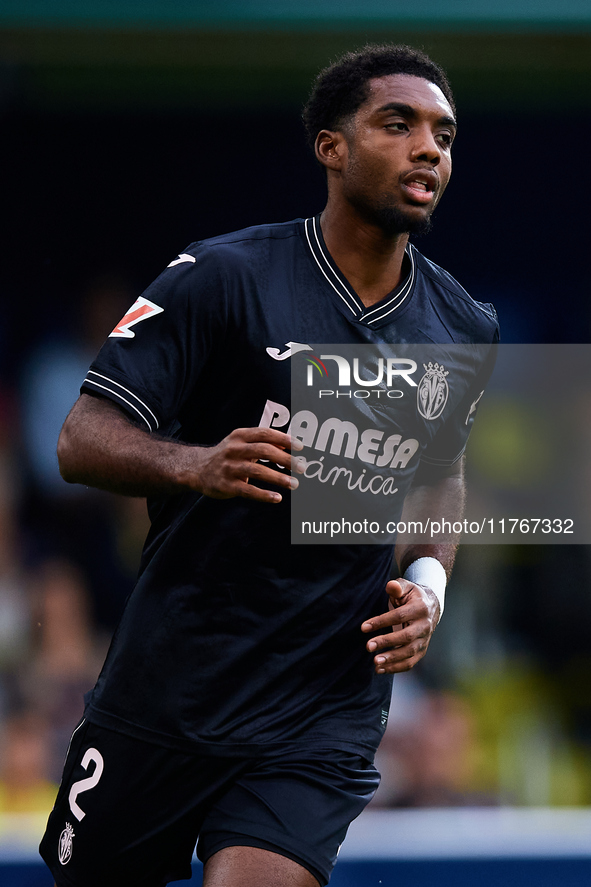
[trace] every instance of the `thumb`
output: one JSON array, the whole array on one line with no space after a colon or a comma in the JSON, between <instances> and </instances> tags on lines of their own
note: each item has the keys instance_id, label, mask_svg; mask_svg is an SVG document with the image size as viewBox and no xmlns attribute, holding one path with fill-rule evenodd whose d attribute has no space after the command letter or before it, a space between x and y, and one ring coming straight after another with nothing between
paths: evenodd
<instances>
[{"instance_id":1,"label":"thumb","mask_svg":"<svg viewBox=\"0 0 591 887\"><path fill-rule=\"evenodd\" d=\"M390 599L393 606L396 607L401 606L406 593L400 581L396 580L392 580L387 583L386 587L386 591ZM409 583L405 583L406 586Z\"/></svg>"}]
</instances>

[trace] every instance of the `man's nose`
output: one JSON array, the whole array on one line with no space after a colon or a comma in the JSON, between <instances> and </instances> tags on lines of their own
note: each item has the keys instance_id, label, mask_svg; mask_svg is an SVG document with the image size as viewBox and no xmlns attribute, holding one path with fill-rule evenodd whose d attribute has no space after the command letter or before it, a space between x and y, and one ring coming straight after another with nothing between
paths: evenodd
<instances>
[{"instance_id":1,"label":"man's nose","mask_svg":"<svg viewBox=\"0 0 591 887\"><path fill-rule=\"evenodd\" d=\"M428 162L434 166L438 165L441 159L441 146L437 141L430 127L428 126L421 126L416 129L411 151L413 160L423 160Z\"/></svg>"}]
</instances>

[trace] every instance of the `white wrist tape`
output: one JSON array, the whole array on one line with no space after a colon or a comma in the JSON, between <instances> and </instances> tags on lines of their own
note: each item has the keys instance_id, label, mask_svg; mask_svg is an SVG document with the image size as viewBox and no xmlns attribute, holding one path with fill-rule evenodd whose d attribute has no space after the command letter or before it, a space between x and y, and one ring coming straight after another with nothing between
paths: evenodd
<instances>
[{"instance_id":1,"label":"white wrist tape","mask_svg":"<svg viewBox=\"0 0 591 887\"><path fill-rule=\"evenodd\" d=\"M445 571L442 565L436 558L428 557L422 557L411 563L404 573L403 578L416 584L426 586L435 594L439 602L440 610L439 621L443 614L444 608L445 590L447 578Z\"/></svg>"}]
</instances>

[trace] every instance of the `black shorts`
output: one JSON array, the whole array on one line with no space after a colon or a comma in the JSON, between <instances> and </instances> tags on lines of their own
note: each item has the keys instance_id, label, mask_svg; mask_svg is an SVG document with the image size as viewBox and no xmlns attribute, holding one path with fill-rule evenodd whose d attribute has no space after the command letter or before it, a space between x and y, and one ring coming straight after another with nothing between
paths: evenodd
<instances>
[{"instance_id":1,"label":"black shorts","mask_svg":"<svg viewBox=\"0 0 591 887\"><path fill-rule=\"evenodd\" d=\"M378 787L379 775L371 763L359 755L336 750L317 749L268 758L221 758L188 754L153 745L83 721L73 734L56 803L41 844L41 854L61 887L161 887L170 881L191 877L191 860L198 837L197 856L204 862L223 847L242 845L267 849L296 861L312 873L322 885L327 883L349 824L365 807Z\"/></svg>"}]
</instances>

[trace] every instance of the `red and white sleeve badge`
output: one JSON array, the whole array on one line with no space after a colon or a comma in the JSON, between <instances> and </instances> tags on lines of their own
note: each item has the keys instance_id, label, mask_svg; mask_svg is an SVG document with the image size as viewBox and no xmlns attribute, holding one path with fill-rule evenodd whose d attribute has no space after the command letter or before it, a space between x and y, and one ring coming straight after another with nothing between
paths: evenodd
<instances>
[{"instance_id":1,"label":"red and white sleeve badge","mask_svg":"<svg viewBox=\"0 0 591 887\"><path fill-rule=\"evenodd\" d=\"M131 327L148 318L163 312L163 308L148 300L143 297L139 297L109 335L109 337L118 337L131 338L135 337L135 333L131 329Z\"/></svg>"}]
</instances>

